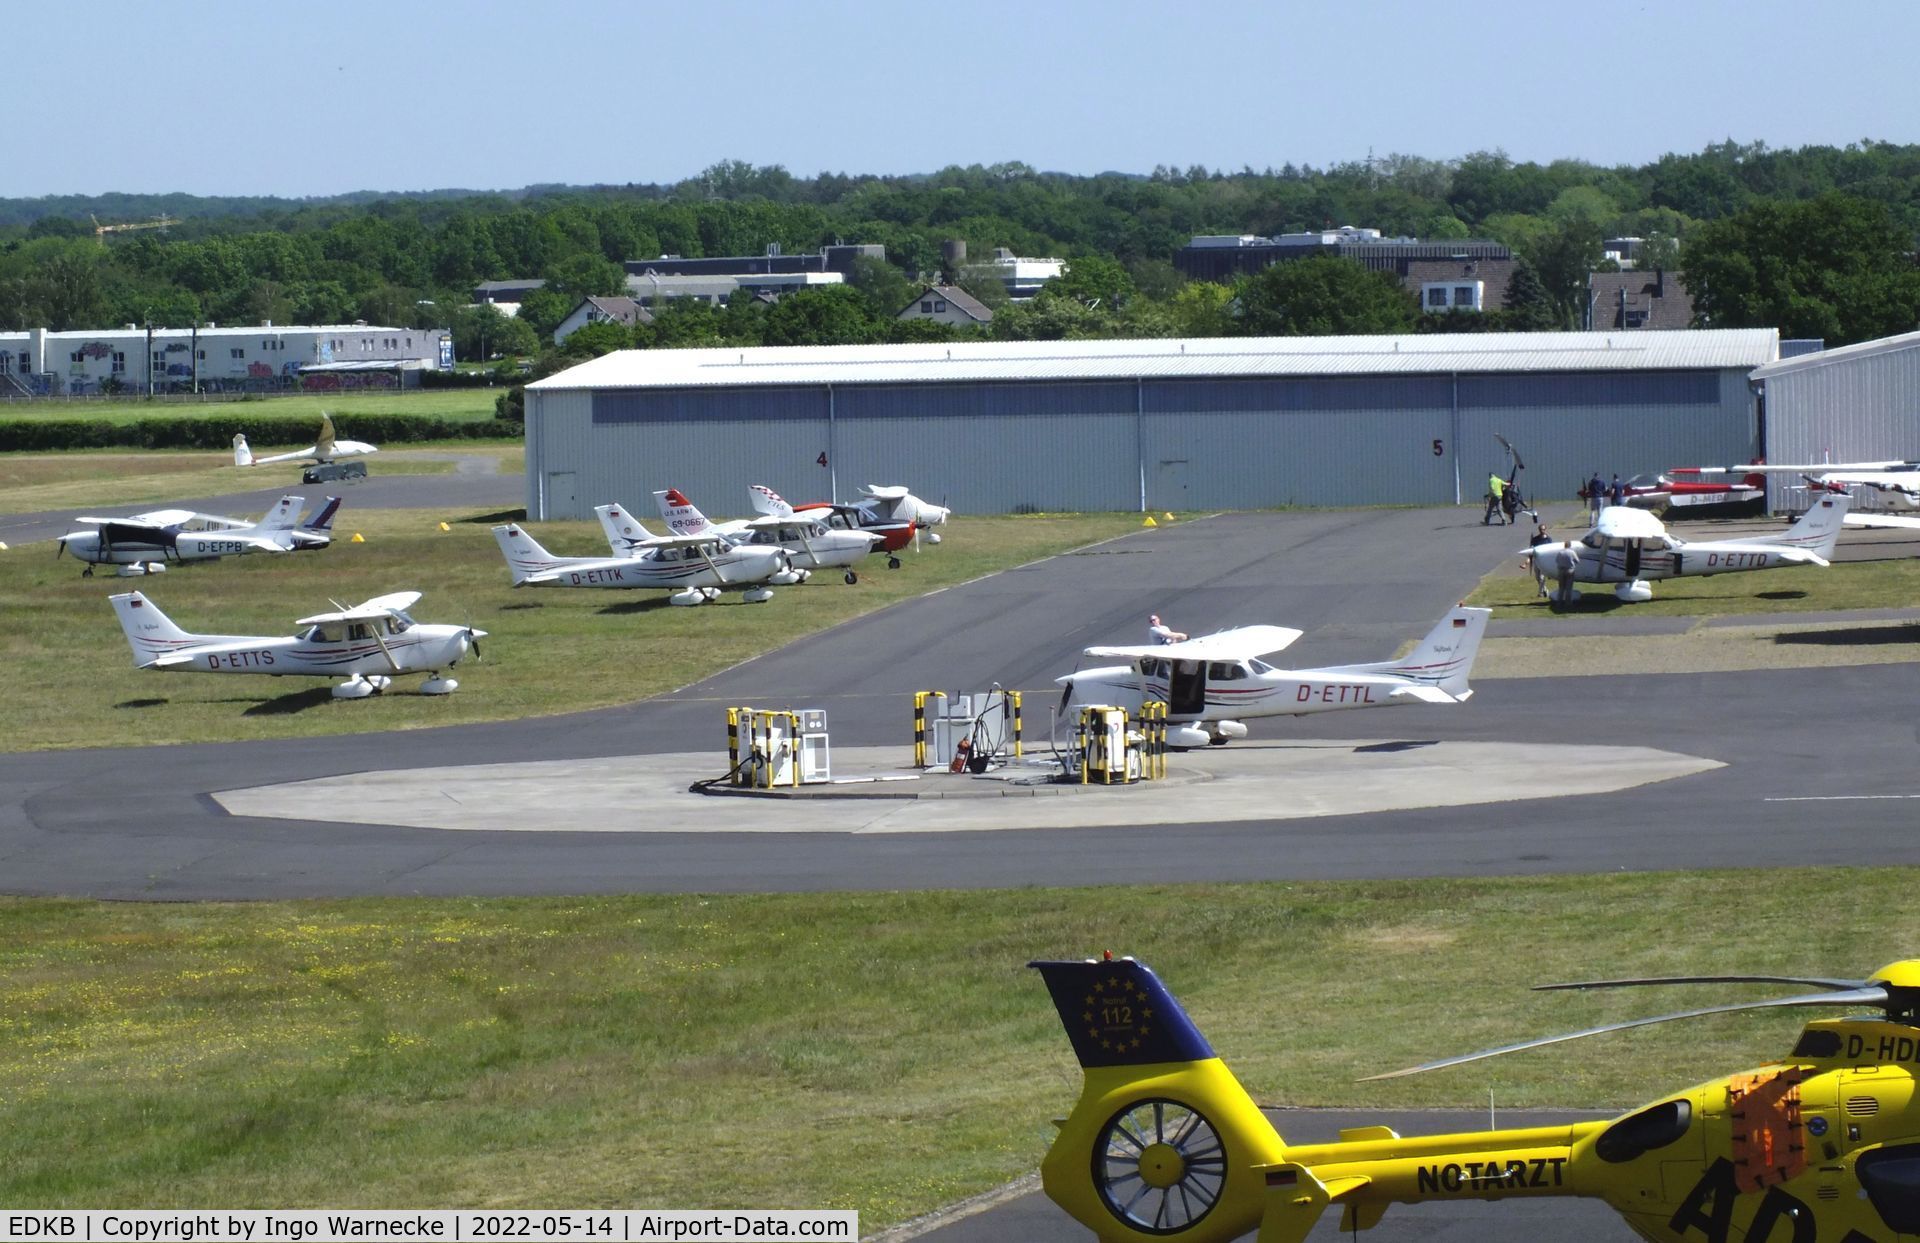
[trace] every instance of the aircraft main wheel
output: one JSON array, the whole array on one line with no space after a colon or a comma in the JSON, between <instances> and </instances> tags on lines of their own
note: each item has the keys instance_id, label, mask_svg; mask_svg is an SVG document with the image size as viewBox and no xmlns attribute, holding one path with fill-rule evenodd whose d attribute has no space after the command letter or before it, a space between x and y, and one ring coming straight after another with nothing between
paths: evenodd
<instances>
[{"instance_id":1,"label":"aircraft main wheel","mask_svg":"<svg viewBox=\"0 0 1920 1243\"><path fill-rule=\"evenodd\" d=\"M844 580L846 584L853 585L857 583L858 579L857 573L850 569L844 573Z\"/></svg>"},{"instance_id":2,"label":"aircraft main wheel","mask_svg":"<svg viewBox=\"0 0 1920 1243\"><path fill-rule=\"evenodd\" d=\"M1230 741L1229 737L1223 734L1214 734L1209 736L1208 743L1212 746L1221 746L1226 744Z\"/></svg>"},{"instance_id":3,"label":"aircraft main wheel","mask_svg":"<svg viewBox=\"0 0 1920 1243\"><path fill-rule=\"evenodd\" d=\"M896 570L901 567L901 560L896 556L890 555L887 560L887 568Z\"/></svg>"},{"instance_id":4,"label":"aircraft main wheel","mask_svg":"<svg viewBox=\"0 0 1920 1243\"><path fill-rule=\"evenodd\" d=\"M1152 1099L1123 1110L1109 1121L1096 1140L1093 1174L1097 1192L1108 1210L1129 1227L1150 1234L1172 1234L1188 1229L1208 1215L1220 1198L1226 1178L1226 1153L1217 1131L1205 1116L1171 1099Z\"/></svg>"}]
</instances>

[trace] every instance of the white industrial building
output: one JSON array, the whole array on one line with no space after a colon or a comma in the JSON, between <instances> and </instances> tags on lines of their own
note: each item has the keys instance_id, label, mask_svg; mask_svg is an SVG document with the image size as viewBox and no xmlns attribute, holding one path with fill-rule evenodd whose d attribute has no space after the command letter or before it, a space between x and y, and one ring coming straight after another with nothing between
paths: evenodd
<instances>
[{"instance_id":1,"label":"white industrial building","mask_svg":"<svg viewBox=\"0 0 1920 1243\"><path fill-rule=\"evenodd\" d=\"M1768 461L1778 464L1920 460L1920 331L1774 361L1755 370L1751 376L1762 410L1764 451ZM1769 509L1796 509L1804 506L1804 482L1796 476L1776 476L1769 479ZM1854 500L1861 509L1878 505L1872 490L1859 489Z\"/></svg>"},{"instance_id":2,"label":"white industrial building","mask_svg":"<svg viewBox=\"0 0 1920 1243\"><path fill-rule=\"evenodd\" d=\"M1692 462L1746 460L1758 451L1759 429L1749 373L1779 356L1775 330L1735 330L1011 342L615 352L527 386L527 507L530 519L586 518L597 503L644 504L648 492L675 485L713 515L746 511L748 485L765 484L795 500L849 497L861 484L905 484L964 513L1477 503L1490 469L1507 465L1494 434L1508 436L1526 457L1525 491L1567 497L1595 470L1628 475Z\"/></svg>"},{"instance_id":3,"label":"white industrial building","mask_svg":"<svg viewBox=\"0 0 1920 1243\"><path fill-rule=\"evenodd\" d=\"M51 331L44 328L0 333L0 399L130 392L315 390L407 387L417 384L419 371L453 369L452 340L448 330L387 327L369 324L280 326L269 323L253 326L202 325L196 328L150 328L130 324L118 329Z\"/></svg>"}]
</instances>

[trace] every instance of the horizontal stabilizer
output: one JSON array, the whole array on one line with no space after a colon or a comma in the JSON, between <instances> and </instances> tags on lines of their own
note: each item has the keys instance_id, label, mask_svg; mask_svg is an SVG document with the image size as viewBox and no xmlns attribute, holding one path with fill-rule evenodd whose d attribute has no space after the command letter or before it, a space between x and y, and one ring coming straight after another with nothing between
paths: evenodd
<instances>
[{"instance_id":1,"label":"horizontal stabilizer","mask_svg":"<svg viewBox=\"0 0 1920 1243\"><path fill-rule=\"evenodd\" d=\"M192 663L196 658L194 654L178 653L172 653L141 664L138 668L147 669L162 669Z\"/></svg>"},{"instance_id":2,"label":"horizontal stabilizer","mask_svg":"<svg viewBox=\"0 0 1920 1243\"><path fill-rule=\"evenodd\" d=\"M1464 699L1466 695L1456 696L1448 693L1435 686L1425 685L1407 685L1394 688L1389 695L1390 699L1412 698L1423 702L1435 704L1454 704Z\"/></svg>"}]
</instances>

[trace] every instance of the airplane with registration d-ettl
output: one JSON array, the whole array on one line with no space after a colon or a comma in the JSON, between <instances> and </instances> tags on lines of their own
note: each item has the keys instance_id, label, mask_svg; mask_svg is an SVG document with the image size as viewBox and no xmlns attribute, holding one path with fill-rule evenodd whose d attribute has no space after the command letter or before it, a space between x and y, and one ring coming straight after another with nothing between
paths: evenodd
<instances>
[{"instance_id":1,"label":"airplane with registration d-ettl","mask_svg":"<svg viewBox=\"0 0 1920 1243\"><path fill-rule=\"evenodd\" d=\"M1461 606L1449 611L1404 658L1362 664L1302 669L1279 669L1258 658L1286 649L1303 634L1297 629L1267 625L1248 626L1166 644L1085 648L1085 657L1125 659L1126 664L1080 670L1055 680L1064 688L1055 731L1067 728L1081 706L1118 706L1137 716L1146 701L1166 703L1169 746L1189 748L1221 744L1247 735L1246 719L1421 703L1448 705L1463 703L1472 695L1468 680L1491 610Z\"/></svg>"},{"instance_id":2,"label":"airplane with registration d-ettl","mask_svg":"<svg viewBox=\"0 0 1920 1243\"><path fill-rule=\"evenodd\" d=\"M714 524L676 488L653 493L664 520L677 536L718 535L737 547L770 547L785 550L793 568L805 578L815 569L842 568L846 584L857 583L857 572L852 568L881 542L882 536L871 530L833 529L814 511L765 514L757 518ZM603 513L611 545L617 553L634 537L624 526L615 527Z\"/></svg>"},{"instance_id":3,"label":"airplane with registration d-ettl","mask_svg":"<svg viewBox=\"0 0 1920 1243\"><path fill-rule=\"evenodd\" d=\"M1678 577L1752 571L1798 565L1828 566L1849 507L1848 495L1820 495L1784 533L1730 540L1686 541L1670 534L1652 513L1623 506L1607 506L1586 535L1574 540L1552 541L1521 550L1519 555L1537 573L1557 583L1556 599L1570 602L1577 583L1613 584L1616 597L1624 602L1642 602L1652 598L1651 581Z\"/></svg>"},{"instance_id":4,"label":"airplane with registration d-ettl","mask_svg":"<svg viewBox=\"0 0 1920 1243\"><path fill-rule=\"evenodd\" d=\"M718 599L725 590L739 590L745 603L762 603L772 598L772 587L801 581L782 549L735 547L718 536L658 537L626 555L607 557L564 557L551 554L517 523L492 527L516 586L668 590L671 605L694 606ZM620 508L604 505L595 512Z\"/></svg>"},{"instance_id":5,"label":"airplane with registration d-ettl","mask_svg":"<svg viewBox=\"0 0 1920 1243\"><path fill-rule=\"evenodd\" d=\"M409 591L386 594L354 606L297 620L303 631L290 637L189 633L177 625L156 604L137 591L109 597L134 655L135 668L155 671L347 678L332 689L334 699L357 699L386 691L395 676L425 672L420 694L450 694L459 683L443 673L471 652L479 659L478 639L487 633L469 626L416 623L407 612L422 593Z\"/></svg>"},{"instance_id":6,"label":"airplane with registration d-ettl","mask_svg":"<svg viewBox=\"0 0 1920 1243\"><path fill-rule=\"evenodd\" d=\"M289 494L257 522L179 509L165 509L124 517L80 517L73 521L93 529L70 532L59 539L55 554L66 553L86 563L81 576L91 577L97 565L114 564L120 577L163 572L167 563L206 560L252 553L274 554L325 548L331 543L331 527L342 500L333 496L304 523L300 521L305 498Z\"/></svg>"},{"instance_id":7,"label":"airplane with registration d-ettl","mask_svg":"<svg viewBox=\"0 0 1920 1243\"><path fill-rule=\"evenodd\" d=\"M1551 989L1594 989L1648 985L1779 984L1811 989L1789 996L1711 1005L1519 1042L1369 1078L1384 1079L1675 1020L1786 1007L1838 1007L1856 1013L1809 1021L1784 1057L1661 1096L1614 1118L1514 1129L1403 1136L1383 1124L1346 1129L1335 1142L1287 1143L1160 979L1141 962L1112 956L1092 961L1035 961L1081 1068L1081 1092L1040 1166L1044 1192L1103 1243L1222 1243L1253 1236L1261 1243L1304 1243L1331 1209L1345 1238L1378 1225L1392 1206L1576 1197L1600 1200L1649 1243L1895 1243L1920 1233L1920 960L1892 962L1865 979L1779 974L1628 978L1542 986ZM1461 1226L1463 1236L1492 1215L1478 1208ZM1444 1210L1425 1222L1446 1231Z\"/></svg>"},{"instance_id":8,"label":"airplane with registration d-ettl","mask_svg":"<svg viewBox=\"0 0 1920 1243\"><path fill-rule=\"evenodd\" d=\"M370 455L378 452L377 447L368 443L337 438L330 414L323 414L320 430L313 444L305 448L265 457L255 457L243 433L236 433L232 441L236 466L247 467L297 461L323 464L341 459Z\"/></svg>"}]
</instances>

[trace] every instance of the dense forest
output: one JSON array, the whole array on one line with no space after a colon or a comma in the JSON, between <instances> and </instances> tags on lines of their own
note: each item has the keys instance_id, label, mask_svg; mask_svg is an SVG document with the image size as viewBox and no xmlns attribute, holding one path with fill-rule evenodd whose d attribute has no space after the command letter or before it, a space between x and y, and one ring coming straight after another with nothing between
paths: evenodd
<instances>
[{"instance_id":1,"label":"dense forest","mask_svg":"<svg viewBox=\"0 0 1920 1243\"><path fill-rule=\"evenodd\" d=\"M1400 155L1331 167L1223 170L1159 167L1147 175L1063 176L1016 164L948 168L925 176L792 175L782 168L723 162L680 184L352 194L322 200L212 199L174 194L0 200L0 329L276 322L453 326L461 359L535 353L580 295L624 292L620 261L663 254L697 256L809 251L834 242L884 244L889 262L865 264L849 286L721 307L675 306L631 333L605 324L569 340L573 355L629 345L796 344L944 337L956 330L891 318L940 269L942 241L962 239L975 257L997 248L1070 260L1068 275L1031 303L1012 307L976 269L947 273L998 308L990 335L1004 339L1574 327L1606 236L1645 237L1653 262L1684 276L1702 324L1769 327L1838 344L1913 329L1919 320L1920 147L1875 142L1785 150L1729 142L1633 168L1574 162L1516 163L1497 150L1445 161ZM1425 238L1493 237L1521 257L1507 312L1426 316L1394 282L1342 261L1285 264L1231 287L1185 282L1170 257L1195 233L1270 234L1344 224ZM465 305L480 280L545 277L516 322ZM97 224L145 224L164 216L167 226L97 233Z\"/></svg>"}]
</instances>

